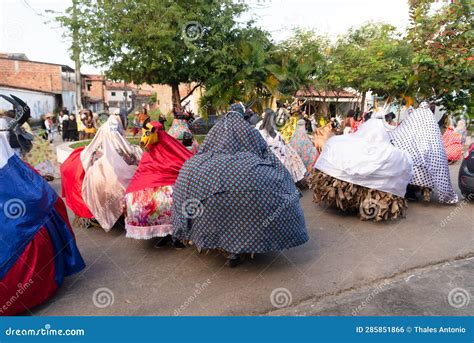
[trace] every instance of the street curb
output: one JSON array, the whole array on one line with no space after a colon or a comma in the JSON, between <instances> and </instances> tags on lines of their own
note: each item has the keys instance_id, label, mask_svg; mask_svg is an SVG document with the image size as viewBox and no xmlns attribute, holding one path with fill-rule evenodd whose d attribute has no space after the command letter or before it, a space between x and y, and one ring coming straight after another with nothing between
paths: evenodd
<instances>
[{"instance_id":1,"label":"street curb","mask_svg":"<svg viewBox=\"0 0 474 343\"><path fill-rule=\"evenodd\" d=\"M58 163L62 164L69 156L74 150L74 149L70 147L70 145L75 144L82 142L83 141L76 141L74 142L66 142L56 146L56 151L57 159Z\"/></svg>"}]
</instances>

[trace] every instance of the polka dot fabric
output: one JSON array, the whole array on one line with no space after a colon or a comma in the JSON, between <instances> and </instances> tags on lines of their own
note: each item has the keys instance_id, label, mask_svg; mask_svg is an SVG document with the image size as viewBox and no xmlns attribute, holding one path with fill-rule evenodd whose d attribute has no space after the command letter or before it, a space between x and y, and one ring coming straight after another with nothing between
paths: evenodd
<instances>
[{"instance_id":1,"label":"polka dot fabric","mask_svg":"<svg viewBox=\"0 0 474 343\"><path fill-rule=\"evenodd\" d=\"M181 240L190 240L198 247L204 249L222 249L231 254L248 253L263 253L282 250L303 244L308 240L303 211L299 203L300 196L289 173L273 154L267 150L267 146L261 135L236 112L229 112L219 121L209 133L199 152L184 164L174 187L173 221L175 237ZM197 209L194 215L189 215L186 207L192 203Z\"/></svg>"},{"instance_id":2,"label":"polka dot fabric","mask_svg":"<svg viewBox=\"0 0 474 343\"><path fill-rule=\"evenodd\" d=\"M459 200L457 195L452 187L447 158L440 130L433 114L429 108L427 103L422 103L418 109L409 108L407 117L397 128L389 132L392 142L395 146L407 152L411 155L413 162L413 176L410 184L438 190L439 196L439 201L443 203L455 203Z\"/></svg>"}]
</instances>

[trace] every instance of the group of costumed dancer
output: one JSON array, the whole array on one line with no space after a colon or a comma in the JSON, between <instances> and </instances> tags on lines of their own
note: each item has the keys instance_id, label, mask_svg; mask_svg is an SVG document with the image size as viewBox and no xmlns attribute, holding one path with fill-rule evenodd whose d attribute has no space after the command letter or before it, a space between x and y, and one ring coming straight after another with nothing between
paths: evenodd
<instances>
[{"instance_id":1,"label":"group of costumed dancer","mask_svg":"<svg viewBox=\"0 0 474 343\"><path fill-rule=\"evenodd\" d=\"M385 119L385 109L375 113L353 133L335 136L331 123L317 130L312 139L307 135L300 104L275 111L266 108L260 121L240 102L232 105L208 133L203 144L199 148L184 118L176 115L170 131L165 133L163 125L148 118L142 123L140 147L130 144L125 137L125 128L119 115L111 115L88 146L76 149L61 166L62 194L81 228L95 225L109 232L118 221L123 221L127 237L137 239L157 239L157 247L169 243L178 248L194 246L200 251L216 250L226 256L228 265L233 267L241 263L247 256L280 251L301 245L309 239L300 200L303 189L309 186L317 203L327 203L344 211L357 211L361 218L379 221L397 218L405 213L407 190L415 195L420 190L427 198L432 190L437 190L439 202L454 203L458 200L450 181L447 158L440 129L428 105L424 102L417 108L410 107L404 120L397 126L387 126ZM5 179L12 180L12 185L0 195L4 209L12 200L19 200L20 207L13 207L12 216L6 211L0 211L1 240L8 248L0 250L0 280L8 291L0 294L0 303L11 302L6 314L18 313L41 303L61 285L63 277L84 269L84 263L77 248L64 204L47 183L31 166L20 160L11 146L12 138L19 137L18 129L27 119L28 107L18 98L8 98L17 113L13 119L0 118L0 172ZM17 295L18 285L29 285L23 294ZM13 302L14 297L20 297L21 301Z\"/></svg>"},{"instance_id":2,"label":"group of costumed dancer","mask_svg":"<svg viewBox=\"0 0 474 343\"><path fill-rule=\"evenodd\" d=\"M313 199L317 203L328 203L344 211L358 211L362 219L371 219L378 221L396 218L404 214L407 208L407 199L413 200L418 198L420 191L425 200L429 200L431 192L436 189L440 203L453 204L459 200L452 186L448 166L448 159L439 126L428 104L424 102L417 108L407 108L405 119L397 126L387 125L385 119L388 111L386 107L377 113L373 113L370 119L359 125L355 133L333 137L327 141L315 165L310 180L310 187L314 193Z\"/></svg>"},{"instance_id":3,"label":"group of costumed dancer","mask_svg":"<svg viewBox=\"0 0 474 343\"><path fill-rule=\"evenodd\" d=\"M61 166L63 194L69 207L86 227L95 222L106 231L110 230L123 214L127 237L138 239L160 238L158 246L169 243L178 248L193 244L199 250L218 250L226 256L231 267L237 265L248 255L284 250L301 244L308 240L302 208L299 203L300 193L290 172L271 151L261 134L249 123L246 109L241 103L233 105L211 130L196 154L192 145L188 147L165 131L159 122L144 121L140 145L143 151L131 145L123 136L124 129L118 116L113 116L100 128L92 142L85 148L76 149ZM186 122L175 122L170 129L175 136L183 135L176 126L185 126ZM301 165L303 177L309 173L298 154L293 152ZM182 131L191 133L187 126Z\"/></svg>"}]
</instances>

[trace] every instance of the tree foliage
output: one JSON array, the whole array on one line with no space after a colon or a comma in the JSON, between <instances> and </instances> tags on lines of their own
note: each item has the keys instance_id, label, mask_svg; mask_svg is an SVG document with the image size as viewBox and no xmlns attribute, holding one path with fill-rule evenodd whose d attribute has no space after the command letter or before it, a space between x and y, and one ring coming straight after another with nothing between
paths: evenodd
<instances>
[{"instance_id":1,"label":"tree foliage","mask_svg":"<svg viewBox=\"0 0 474 343\"><path fill-rule=\"evenodd\" d=\"M179 83L191 83L205 88L202 105L210 104L213 108L224 109L234 100L257 101L258 109L269 105L272 99L293 96L298 90L311 87L317 91L338 91L349 86L362 94L370 90L380 96L399 98L403 95L414 95L419 88L419 95L427 97L435 93L450 110L471 101L473 78L473 34L472 9L469 0L457 0L431 14L431 3L435 0L410 0L411 25L406 35L399 34L393 26L381 23L368 23L350 30L333 43L327 38L312 31L296 30L290 38L277 44L272 41L269 33L255 26L253 22L239 23L239 18L248 8L242 1L226 0L75 0L76 7L71 6L64 15L57 18L69 35L76 31L83 61L105 69L109 78L128 82L171 85L173 92L173 103L178 104L190 94L179 95Z\"/></svg>"},{"instance_id":2,"label":"tree foliage","mask_svg":"<svg viewBox=\"0 0 474 343\"><path fill-rule=\"evenodd\" d=\"M101 67L107 71L106 75L110 78L138 83L158 83L172 86L174 103L180 103L178 84L194 82L198 84L204 83L210 74L217 72L223 67L218 63L239 36L240 28L235 18L245 10L245 5L231 0L210 1L206 0L123 0L119 1L105 0L77 0L77 20L73 20L73 6L67 9L66 15L57 18L68 31L72 32L74 27L79 27L80 44L83 52L82 58L88 63Z\"/></svg>"},{"instance_id":3,"label":"tree foliage","mask_svg":"<svg viewBox=\"0 0 474 343\"><path fill-rule=\"evenodd\" d=\"M472 18L473 9L472 1L466 0L453 1L431 14L431 6L434 0L411 0L410 5L410 13L411 25L409 31L409 39L414 49L413 65L415 76L414 80L420 95L426 97L434 95L440 99L443 104L448 110L452 111L472 101L471 96L473 92L474 72L473 64L474 56L473 44L474 36L474 24Z\"/></svg>"},{"instance_id":4,"label":"tree foliage","mask_svg":"<svg viewBox=\"0 0 474 343\"><path fill-rule=\"evenodd\" d=\"M214 62L213 72L209 74L203 84L206 90L205 94L201 101L204 104L211 103L213 107L222 110L228 107L229 103L236 101L251 102L255 103L256 107L260 110L265 106L269 106L269 102L272 96L275 95L277 85L279 84L278 76L275 72L275 66L271 59L272 53L274 46L266 32L250 25L240 30L236 35L232 43L228 45L223 53L218 56Z\"/></svg>"},{"instance_id":5,"label":"tree foliage","mask_svg":"<svg viewBox=\"0 0 474 343\"><path fill-rule=\"evenodd\" d=\"M352 29L345 35L339 38L332 52L332 78L341 84L345 84L363 93L370 90L380 96L388 96L399 97L406 92L409 84L409 78L411 74L411 49L408 43L402 39L392 25L368 23L358 28Z\"/></svg>"}]
</instances>

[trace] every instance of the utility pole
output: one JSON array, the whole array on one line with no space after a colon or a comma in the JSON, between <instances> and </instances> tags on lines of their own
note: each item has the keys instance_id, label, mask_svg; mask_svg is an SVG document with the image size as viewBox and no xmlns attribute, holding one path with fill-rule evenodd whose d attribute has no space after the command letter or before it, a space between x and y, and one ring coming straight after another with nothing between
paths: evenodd
<instances>
[{"instance_id":1,"label":"utility pole","mask_svg":"<svg viewBox=\"0 0 474 343\"><path fill-rule=\"evenodd\" d=\"M73 57L75 64L75 82L76 114L82 109L82 83L80 69L81 65L80 61L80 57L79 34L79 30L77 18L77 4L78 0L72 0L73 12L72 10L73 28L72 32L73 36L72 49L73 53Z\"/></svg>"}]
</instances>

